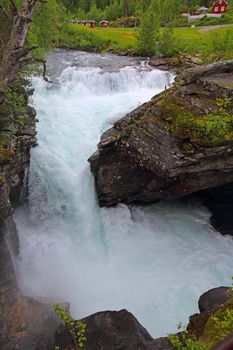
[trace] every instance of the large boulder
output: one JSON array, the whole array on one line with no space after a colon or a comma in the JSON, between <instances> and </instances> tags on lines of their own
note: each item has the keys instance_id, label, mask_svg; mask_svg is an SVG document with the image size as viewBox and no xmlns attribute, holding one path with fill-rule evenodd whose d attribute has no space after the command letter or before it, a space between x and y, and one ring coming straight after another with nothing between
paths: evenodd
<instances>
[{"instance_id":1,"label":"large boulder","mask_svg":"<svg viewBox=\"0 0 233 350\"><path fill-rule=\"evenodd\" d=\"M140 324L132 314L126 310L122 310L120 311L106 311L97 313L83 319L82 322L86 324L86 332L87 342L85 346L85 350L154 350L174 350L167 338L162 338L154 340L146 330ZM56 334L54 347L58 346L60 350L69 349L74 346L72 339L69 332L65 326L60 326L57 331Z\"/></svg>"},{"instance_id":2,"label":"large boulder","mask_svg":"<svg viewBox=\"0 0 233 350\"><path fill-rule=\"evenodd\" d=\"M224 304L228 300L232 298L233 298L233 293L232 289L228 287L222 286L223 287L214 288L206 292L200 296L198 303L199 308L200 312L212 311L213 310Z\"/></svg>"},{"instance_id":3,"label":"large boulder","mask_svg":"<svg viewBox=\"0 0 233 350\"><path fill-rule=\"evenodd\" d=\"M89 160L95 179L96 187L100 206L111 206L120 202L129 203L151 203L161 199L173 200L204 189L213 188L233 182L233 131L229 120L232 116L233 102L233 89L232 85L233 75L233 60L187 70L178 77L175 86L156 96L149 102L141 106L114 124L113 128L104 133L98 146L98 151L91 156Z\"/></svg>"}]
</instances>

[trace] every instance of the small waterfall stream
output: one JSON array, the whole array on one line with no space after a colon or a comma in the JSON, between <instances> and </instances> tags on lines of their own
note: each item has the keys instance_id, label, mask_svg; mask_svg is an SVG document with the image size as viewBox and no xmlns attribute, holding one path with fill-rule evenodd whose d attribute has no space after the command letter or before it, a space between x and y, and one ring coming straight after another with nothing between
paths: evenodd
<instances>
[{"instance_id":1,"label":"small waterfall stream","mask_svg":"<svg viewBox=\"0 0 233 350\"><path fill-rule=\"evenodd\" d=\"M158 337L176 330L176 324L181 321L186 322L189 315L197 311L197 300L200 294L210 288L224 284L229 284L233 269L232 249L233 243L231 237L223 237L212 229L209 223L209 213L198 201L188 202L184 200L172 203L160 203L147 207L119 205L109 209L98 207L94 188L94 181L87 162L88 157L93 153L103 131L110 127L114 121L161 91L174 80L171 74L152 69L134 58L76 52L57 51L48 56L48 66L54 83L49 86L39 78L32 78L35 89L33 101L38 113L38 134L39 146L32 151L32 156L29 183L29 203L17 210L14 216L20 236L20 252L19 267L21 275L21 286L25 293L32 296L43 296L70 302L72 314L79 318L101 310L126 308L134 314L153 336Z\"/></svg>"}]
</instances>

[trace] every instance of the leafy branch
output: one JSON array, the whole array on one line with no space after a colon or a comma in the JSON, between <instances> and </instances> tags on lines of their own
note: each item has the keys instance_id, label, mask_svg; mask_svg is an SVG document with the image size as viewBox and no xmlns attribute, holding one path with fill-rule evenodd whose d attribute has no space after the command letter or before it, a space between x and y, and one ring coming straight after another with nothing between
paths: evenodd
<instances>
[{"instance_id":1,"label":"leafy branch","mask_svg":"<svg viewBox=\"0 0 233 350\"><path fill-rule=\"evenodd\" d=\"M61 307L57 304L54 305L54 310L64 326L66 326L72 338L75 347L70 350L79 350L83 349L87 340L86 335L85 337L86 329L86 324L82 323L81 321L77 321L73 319L73 318L67 310ZM55 347L55 350L59 350L59 347Z\"/></svg>"}]
</instances>

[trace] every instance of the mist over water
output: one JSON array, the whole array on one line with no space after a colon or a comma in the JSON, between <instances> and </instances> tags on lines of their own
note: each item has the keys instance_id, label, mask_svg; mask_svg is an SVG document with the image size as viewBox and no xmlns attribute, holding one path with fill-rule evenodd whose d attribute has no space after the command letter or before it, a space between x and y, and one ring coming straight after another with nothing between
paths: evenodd
<instances>
[{"instance_id":1,"label":"mist over water","mask_svg":"<svg viewBox=\"0 0 233 350\"><path fill-rule=\"evenodd\" d=\"M209 213L197 200L191 203L184 200L179 202L167 203L162 202L148 207L118 205L116 208L100 209L97 204L93 179L86 159L95 151L101 135L115 121L168 86L174 79L169 73L154 70L133 58L77 52L58 51L48 57L49 70L54 83L49 86L39 78L32 79L35 90L33 102L38 113L38 135L39 147L33 148L29 181L29 203L15 212L15 219L20 237L21 249L19 263L21 286L26 295L47 297L55 300L70 301L72 314L79 318L95 312L109 309L116 310L126 308L134 314L153 336L158 337L176 330L176 324L181 321L186 322L189 315L197 311L197 300L200 294L210 288L224 284L229 285L233 269L232 249L233 241L230 237L223 237L212 229L209 223Z\"/></svg>"}]
</instances>

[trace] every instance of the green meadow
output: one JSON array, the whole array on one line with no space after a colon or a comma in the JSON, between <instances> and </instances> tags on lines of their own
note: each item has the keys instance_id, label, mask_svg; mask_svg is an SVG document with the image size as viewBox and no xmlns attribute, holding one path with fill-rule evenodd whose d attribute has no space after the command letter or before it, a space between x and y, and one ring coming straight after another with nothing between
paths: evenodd
<instances>
[{"instance_id":1,"label":"green meadow","mask_svg":"<svg viewBox=\"0 0 233 350\"><path fill-rule=\"evenodd\" d=\"M137 43L137 35L138 29L130 28L93 28L95 29L86 28L76 24L70 24L66 35L61 42L61 46L76 49L80 49L94 51L111 51L115 53L123 54L126 53L139 54ZM233 26L231 27L220 28L202 32L203 27L195 28L187 27L174 29L174 40L173 44L176 52L199 54L205 57L209 58L211 54L219 52L219 58L224 58L226 59L233 58Z\"/></svg>"}]
</instances>

